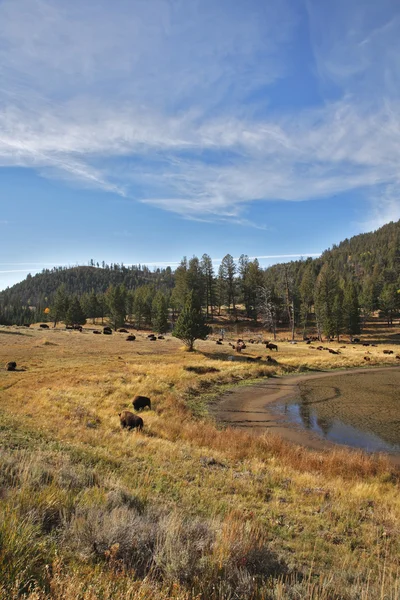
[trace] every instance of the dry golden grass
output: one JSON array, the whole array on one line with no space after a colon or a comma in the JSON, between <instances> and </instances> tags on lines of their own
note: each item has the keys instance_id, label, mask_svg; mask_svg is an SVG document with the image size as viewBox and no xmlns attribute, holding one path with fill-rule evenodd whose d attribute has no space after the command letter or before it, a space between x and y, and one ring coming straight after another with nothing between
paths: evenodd
<instances>
[{"instance_id":1,"label":"dry golden grass","mask_svg":"<svg viewBox=\"0 0 400 600\"><path fill-rule=\"evenodd\" d=\"M3 449L1 459L0 576L2 597L57 598L149 598L162 599L217 598L399 598L400 504L397 473L385 458L372 458L363 453L339 449L332 452L317 452L293 446L271 435L256 438L234 429L218 430L206 416L203 395L216 391L220 386L278 373L365 366L364 357L369 350L372 364L396 364L396 338L384 340L398 331L380 329L378 348L332 343L322 345L336 349L345 345L339 356L278 340L277 367L264 362L246 362L246 357L266 356L263 345L248 345L236 362L227 360L233 353L226 341L218 347L213 340L197 342L194 354L180 351L180 342L167 335L166 340L148 341L145 332L139 332L136 342L125 342L125 335L95 336L87 326L83 333L58 329L42 330L0 327L0 362L17 361L17 372L0 371L0 439ZM144 433L121 431L117 413L130 406L135 393L151 396L153 410L144 412ZM148 560L145 567L134 553L139 544ZM125 522L130 523L135 536L127 536ZM391 356L382 355L384 347L395 351ZM375 339L377 329L368 331L368 339Z\"/></svg>"}]
</instances>

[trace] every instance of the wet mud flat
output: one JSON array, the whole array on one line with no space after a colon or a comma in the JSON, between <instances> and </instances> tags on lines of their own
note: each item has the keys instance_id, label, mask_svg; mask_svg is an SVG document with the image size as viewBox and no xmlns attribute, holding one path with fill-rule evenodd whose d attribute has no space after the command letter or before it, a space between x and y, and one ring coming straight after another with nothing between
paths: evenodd
<instances>
[{"instance_id":1,"label":"wet mud flat","mask_svg":"<svg viewBox=\"0 0 400 600\"><path fill-rule=\"evenodd\" d=\"M219 423L240 428L255 434L275 433L290 441L318 449L333 447L340 444L373 452L380 451L388 452L400 461L400 367L384 367L368 369L358 369L272 378L251 386L239 386L228 391L209 409Z\"/></svg>"}]
</instances>

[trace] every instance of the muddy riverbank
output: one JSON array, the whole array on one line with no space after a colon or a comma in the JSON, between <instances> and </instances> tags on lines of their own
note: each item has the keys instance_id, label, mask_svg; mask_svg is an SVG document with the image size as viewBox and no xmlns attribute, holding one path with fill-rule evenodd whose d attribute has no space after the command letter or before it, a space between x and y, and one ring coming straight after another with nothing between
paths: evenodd
<instances>
[{"instance_id":1,"label":"muddy riverbank","mask_svg":"<svg viewBox=\"0 0 400 600\"><path fill-rule=\"evenodd\" d=\"M274 433L289 441L317 449L329 448L339 444L371 451L386 451L400 464L400 367L382 367L378 368L340 370L271 378L250 386L238 386L225 392L209 410L218 423L243 429L257 435L268 433Z\"/></svg>"}]
</instances>

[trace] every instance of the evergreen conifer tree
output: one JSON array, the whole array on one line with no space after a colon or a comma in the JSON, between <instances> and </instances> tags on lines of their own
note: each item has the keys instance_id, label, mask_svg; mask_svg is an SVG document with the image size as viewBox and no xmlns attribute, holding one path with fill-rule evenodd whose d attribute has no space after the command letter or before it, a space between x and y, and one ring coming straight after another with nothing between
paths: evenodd
<instances>
[{"instance_id":1,"label":"evergreen conifer tree","mask_svg":"<svg viewBox=\"0 0 400 600\"><path fill-rule=\"evenodd\" d=\"M61 284L57 289L54 298L53 302L51 306L51 310L50 314L52 319L54 323L54 327L56 327L58 321L65 321L67 313L69 301L67 296L65 284Z\"/></svg>"},{"instance_id":2,"label":"evergreen conifer tree","mask_svg":"<svg viewBox=\"0 0 400 600\"><path fill-rule=\"evenodd\" d=\"M110 286L106 293L107 304L110 323L115 330L125 324L126 310L126 291L124 285L118 285L116 286Z\"/></svg>"},{"instance_id":3,"label":"evergreen conifer tree","mask_svg":"<svg viewBox=\"0 0 400 600\"><path fill-rule=\"evenodd\" d=\"M193 297L193 292L188 295L186 303L178 318L172 335L182 340L189 351L193 351L193 346L196 339L205 339L207 335L211 332L211 328L205 324L205 319Z\"/></svg>"},{"instance_id":4,"label":"evergreen conifer tree","mask_svg":"<svg viewBox=\"0 0 400 600\"><path fill-rule=\"evenodd\" d=\"M75 296L70 303L67 311L66 318L66 324L71 325L84 325L86 322L86 318L78 298Z\"/></svg>"},{"instance_id":5,"label":"evergreen conifer tree","mask_svg":"<svg viewBox=\"0 0 400 600\"><path fill-rule=\"evenodd\" d=\"M345 332L352 336L360 333L360 311L357 290L354 282L348 282L345 287L343 305L344 327Z\"/></svg>"},{"instance_id":6,"label":"evergreen conifer tree","mask_svg":"<svg viewBox=\"0 0 400 600\"><path fill-rule=\"evenodd\" d=\"M162 292L158 292L155 297L153 301L153 316L152 320L153 326L155 331L161 334L166 333L169 327L168 320L168 307L166 298Z\"/></svg>"}]
</instances>

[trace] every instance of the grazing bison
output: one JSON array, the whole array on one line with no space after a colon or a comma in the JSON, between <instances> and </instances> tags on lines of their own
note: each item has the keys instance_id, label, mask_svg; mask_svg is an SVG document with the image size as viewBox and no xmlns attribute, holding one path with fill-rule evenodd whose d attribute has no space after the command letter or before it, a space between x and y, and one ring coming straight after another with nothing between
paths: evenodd
<instances>
[{"instance_id":1,"label":"grazing bison","mask_svg":"<svg viewBox=\"0 0 400 600\"><path fill-rule=\"evenodd\" d=\"M120 328L119 330L118 328L118 332L123 333L129 333L128 330L127 330L124 328Z\"/></svg>"},{"instance_id":2,"label":"grazing bison","mask_svg":"<svg viewBox=\"0 0 400 600\"><path fill-rule=\"evenodd\" d=\"M341 354L340 353L339 351L336 351L332 349L328 349L329 353L337 355Z\"/></svg>"},{"instance_id":3,"label":"grazing bison","mask_svg":"<svg viewBox=\"0 0 400 600\"><path fill-rule=\"evenodd\" d=\"M43 329L49 329L49 326L46 324L40 324L39 327Z\"/></svg>"},{"instance_id":4,"label":"grazing bison","mask_svg":"<svg viewBox=\"0 0 400 600\"><path fill-rule=\"evenodd\" d=\"M6 363L6 371L15 371L17 366L17 363L13 361Z\"/></svg>"},{"instance_id":5,"label":"grazing bison","mask_svg":"<svg viewBox=\"0 0 400 600\"><path fill-rule=\"evenodd\" d=\"M153 333L148 335L147 334L147 338L150 338L148 339L153 338L155 337L155 334Z\"/></svg>"},{"instance_id":6,"label":"grazing bison","mask_svg":"<svg viewBox=\"0 0 400 600\"><path fill-rule=\"evenodd\" d=\"M165 339L163 335L160 335L159 334L158 339L161 340Z\"/></svg>"},{"instance_id":7,"label":"grazing bison","mask_svg":"<svg viewBox=\"0 0 400 600\"><path fill-rule=\"evenodd\" d=\"M139 395L135 396L132 402L133 406L136 411L142 410L146 407L148 407L151 411L151 402L149 397L147 397Z\"/></svg>"},{"instance_id":8,"label":"grazing bison","mask_svg":"<svg viewBox=\"0 0 400 600\"><path fill-rule=\"evenodd\" d=\"M266 345L266 349L274 350L278 351L278 347L277 345L270 342L269 341Z\"/></svg>"},{"instance_id":9,"label":"grazing bison","mask_svg":"<svg viewBox=\"0 0 400 600\"><path fill-rule=\"evenodd\" d=\"M134 341L136 340L136 336L132 334L133 335L128 335L126 339L126 341Z\"/></svg>"},{"instance_id":10,"label":"grazing bison","mask_svg":"<svg viewBox=\"0 0 400 600\"><path fill-rule=\"evenodd\" d=\"M360 338L351 338L350 342L351 341L353 343L360 343Z\"/></svg>"},{"instance_id":11,"label":"grazing bison","mask_svg":"<svg viewBox=\"0 0 400 600\"><path fill-rule=\"evenodd\" d=\"M383 350L383 353L387 355L390 355L394 353L392 350Z\"/></svg>"},{"instance_id":12,"label":"grazing bison","mask_svg":"<svg viewBox=\"0 0 400 600\"><path fill-rule=\"evenodd\" d=\"M364 360L368 362L372 359L371 358L366 356L364 356Z\"/></svg>"},{"instance_id":13,"label":"grazing bison","mask_svg":"<svg viewBox=\"0 0 400 600\"><path fill-rule=\"evenodd\" d=\"M97 330L94 330L93 333L96 334L101 334L101 331Z\"/></svg>"},{"instance_id":14,"label":"grazing bison","mask_svg":"<svg viewBox=\"0 0 400 600\"><path fill-rule=\"evenodd\" d=\"M103 334L110 335L112 334L112 329L110 327L106 326L104 327L103 328Z\"/></svg>"},{"instance_id":15,"label":"grazing bison","mask_svg":"<svg viewBox=\"0 0 400 600\"><path fill-rule=\"evenodd\" d=\"M396 355L395 358L399 360L400 360L400 355Z\"/></svg>"},{"instance_id":16,"label":"grazing bison","mask_svg":"<svg viewBox=\"0 0 400 600\"><path fill-rule=\"evenodd\" d=\"M129 429L129 430L137 428L140 432L143 428L143 419L140 417L129 411L126 410L119 413L121 427Z\"/></svg>"},{"instance_id":17,"label":"grazing bison","mask_svg":"<svg viewBox=\"0 0 400 600\"><path fill-rule=\"evenodd\" d=\"M217 340L216 343L216 345L223 345L221 341Z\"/></svg>"}]
</instances>

